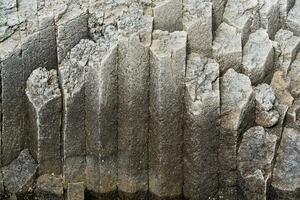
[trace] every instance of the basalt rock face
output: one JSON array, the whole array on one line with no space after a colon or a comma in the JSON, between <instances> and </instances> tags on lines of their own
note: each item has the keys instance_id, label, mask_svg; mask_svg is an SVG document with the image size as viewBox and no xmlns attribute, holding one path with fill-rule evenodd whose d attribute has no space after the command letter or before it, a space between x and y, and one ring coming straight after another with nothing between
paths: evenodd
<instances>
[{"instance_id":1,"label":"basalt rock face","mask_svg":"<svg viewBox=\"0 0 300 200\"><path fill-rule=\"evenodd\" d=\"M0 64L1 68L0 89L0 199L35 200L129 199L134 200L152 199L229 200L300 200L300 0L1 0L0 5Z\"/></svg>"}]
</instances>

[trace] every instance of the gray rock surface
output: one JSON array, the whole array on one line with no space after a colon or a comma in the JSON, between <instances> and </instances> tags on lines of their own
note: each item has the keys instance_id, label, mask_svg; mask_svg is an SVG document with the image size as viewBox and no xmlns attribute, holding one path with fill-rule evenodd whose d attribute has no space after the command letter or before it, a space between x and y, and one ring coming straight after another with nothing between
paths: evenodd
<instances>
[{"instance_id":1,"label":"gray rock surface","mask_svg":"<svg viewBox=\"0 0 300 200\"><path fill-rule=\"evenodd\" d=\"M70 200L84 200L84 183L82 182L79 182L75 183L70 183L68 184L67 199Z\"/></svg>"},{"instance_id":2,"label":"gray rock surface","mask_svg":"<svg viewBox=\"0 0 300 200\"><path fill-rule=\"evenodd\" d=\"M186 44L187 37L186 32L176 32L170 33L158 30L153 32L153 39L150 51L150 115L149 150L149 191L160 198L173 197L177 197L181 195L182 181L182 154L183 122L183 107L184 85L185 66Z\"/></svg>"},{"instance_id":3,"label":"gray rock surface","mask_svg":"<svg viewBox=\"0 0 300 200\"><path fill-rule=\"evenodd\" d=\"M241 66L242 60L242 43L240 33L235 27L231 26L226 23L223 22L219 27L216 32L216 35L213 42L212 51L213 58L220 64L220 70L222 74L226 72L228 68L232 68L236 70L239 70Z\"/></svg>"},{"instance_id":4,"label":"gray rock surface","mask_svg":"<svg viewBox=\"0 0 300 200\"><path fill-rule=\"evenodd\" d=\"M249 129L243 134L243 138L240 145L238 152L238 163L239 179L238 183L242 193L243 199L267 199L267 183L272 173L272 165L275 154L277 137L274 135L269 135L262 126L257 126Z\"/></svg>"},{"instance_id":5,"label":"gray rock surface","mask_svg":"<svg viewBox=\"0 0 300 200\"><path fill-rule=\"evenodd\" d=\"M291 10L289 11L288 16L286 20L286 24L287 28L288 29L294 33L295 35L300 36L300 15L299 11L300 7L300 2L299 0L295 0L295 3Z\"/></svg>"},{"instance_id":6,"label":"gray rock surface","mask_svg":"<svg viewBox=\"0 0 300 200\"><path fill-rule=\"evenodd\" d=\"M274 52L272 43L269 39L268 33L264 29L260 29L254 32L255 33L250 34L249 39L243 49L242 72L247 75L250 79L253 85L256 85L264 81L266 76L274 70L273 68L274 64L273 59L273 52ZM257 50L260 49L260 51Z\"/></svg>"},{"instance_id":7,"label":"gray rock surface","mask_svg":"<svg viewBox=\"0 0 300 200\"><path fill-rule=\"evenodd\" d=\"M51 173L60 174L62 166L61 148L60 143L61 136L60 131L61 131L62 103L61 94L58 83L57 71L55 70L48 71L44 68L39 68L34 70L27 81L26 94L30 102L28 115L30 123L28 132L31 134L28 139L28 144L30 144L30 149L32 154L39 164L39 174Z\"/></svg>"},{"instance_id":8,"label":"gray rock surface","mask_svg":"<svg viewBox=\"0 0 300 200\"><path fill-rule=\"evenodd\" d=\"M18 157L14 160L7 166L1 168L1 170L3 174L3 180L5 191L9 194L20 194L28 192L32 188L36 173L37 173L38 165L32 157L29 152L29 150L25 149L26 150L22 150Z\"/></svg>"},{"instance_id":9,"label":"gray rock surface","mask_svg":"<svg viewBox=\"0 0 300 200\"><path fill-rule=\"evenodd\" d=\"M37 178L35 193L36 193L36 197L40 200L62 200L63 198L63 178L61 175L57 175L45 174Z\"/></svg>"},{"instance_id":10,"label":"gray rock surface","mask_svg":"<svg viewBox=\"0 0 300 200\"><path fill-rule=\"evenodd\" d=\"M219 76L219 65L214 60L201 56L198 54L190 54L187 59L186 84L185 100L186 104L186 121L184 131L184 185L183 190L185 198L190 199L207 199L215 197L218 191L218 168L214 167L218 164L219 131L220 103Z\"/></svg>"},{"instance_id":11,"label":"gray rock surface","mask_svg":"<svg viewBox=\"0 0 300 200\"><path fill-rule=\"evenodd\" d=\"M298 53L295 59L292 64L291 63L290 69L288 73L288 76L290 80L290 89L291 93L294 98L299 98L300 96L300 53Z\"/></svg>"},{"instance_id":12,"label":"gray rock surface","mask_svg":"<svg viewBox=\"0 0 300 200\"><path fill-rule=\"evenodd\" d=\"M221 93L221 107L220 105L221 113L220 140L219 153L218 155L219 159L219 185L220 189L219 192L221 196L225 199L233 199L237 198L236 183L237 185L237 158L236 156L238 139L242 126L242 122L246 120L246 116L250 114L254 103L253 92L250 79L245 75L238 73L233 69L231 67L224 75L221 80L220 88L222 92ZM251 121L247 121L247 123L251 123Z\"/></svg>"}]
</instances>

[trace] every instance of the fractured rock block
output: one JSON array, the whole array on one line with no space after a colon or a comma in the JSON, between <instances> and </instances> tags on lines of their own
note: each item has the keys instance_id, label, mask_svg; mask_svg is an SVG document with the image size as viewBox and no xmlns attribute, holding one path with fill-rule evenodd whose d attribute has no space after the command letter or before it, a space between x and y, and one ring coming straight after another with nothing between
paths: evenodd
<instances>
[{"instance_id":1,"label":"fractured rock block","mask_svg":"<svg viewBox=\"0 0 300 200\"><path fill-rule=\"evenodd\" d=\"M300 142L300 137L299 124L294 124L294 126L289 127L285 127L282 136L275 165L271 182L271 197L276 200L283 199L298 199L300 196L299 190L300 186L300 156L299 152Z\"/></svg>"},{"instance_id":2,"label":"fractured rock block","mask_svg":"<svg viewBox=\"0 0 300 200\"><path fill-rule=\"evenodd\" d=\"M88 14L83 10L79 8L72 10L66 12L63 16L57 23L57 51L58 63L61 63L64 58L67 54L81 39L89 37L88 36Z\"/></svg>"},{"instance_id":3,"label":"fractured rock block","mask_svg":"<svg viewBox=\"0 0 300 200\"><path fill-rule=\"evenodd\" d=\"M272 165L274 157L277 138L275 135L271 135L265 132L264 128L260 126L256 126L251 128L244 133L238 152L238 164L239 178L238 182L241 189L242 196L246 199L267 199L267 182L271 176L272 170Z\"/></svg>"},{"instance_id":4,"label":"fractured rock block","mask_svg":"<svg viewBox=\"0 0 300 200\"><path fill-rule=\"evenodd\" d=\"M300 96L300 53L298 53L295 60L293 62L290 67L290 69L288 73L288 76L290 80L290 89L291 93L294 98L299 98Z\"/></svg>"},{"instance_id":5,"label":"fractured rock block","mask_svg":"<svg viewBox=\"0 0 300 200\"><path fill-rule=\"evenodd\" d=\"M130 196L130 199L146 199L148 187L148 146L149 112L148 114L149 102L148 96L149 90L150 49L152 28L152 17L145 16L140 12L138 7L130 7L128 12L122 18L118 27L125 29L118 30L123 34L119 37L118 50L118 91L119 95L118 114L118 189L120 195ZM131 24L134 20L135 24Z\"/></svg>"},{"instance_id":6,"label":"fractured rock block","mask_svg":"<svg viewBox=\"0 0 300 200\"><path fill-rule=\"evenodd\" d=\"M18 12L17 1L13 0L8 0L4 1L1 1L0 8L1 6L0 13L0 42L5 41L3 40L9 39L9 37L15 33L15 32L19 27L20 22L19 21Z\"/></svg>"},{"instance_id":7,"label":"fractured rock block","mask_svg":"<svg viewBox=\"0 0 300 200\"><path fill-rule=\"evenodd\" d=\"M9 164L9 165L2 168L4 186L5 190L8 194L22 194L28 192L28 191L33 185L34 180L37 172L38 165L28 152L30 151L26 149L22 151L21 152L18 157Z\"/></svg>"},{"instance_id":8,"label":"fractured rock block","mask_svg":"<svg viewBox=\"0 0 300 200\"><path fill-rule=\"evenodd\" d=\"M84 200L84 184L83 182L80 182L76 183L70 183L68 184L67 197L68 200Z\"/></svg>"},{"instance_id":9,"label":"fractured rock block","mask_svg":"<svg viewBox=\"0 0 300 200\"><path fill-rule=\"evenodd\" d=\"M36 197L40 200L63 200L63 179L61 175L56 175L44 174L37 179L35 193Z\"/></svg>"},{"instance_id":10,"label":"fractured rock block","mask_svg":"<svg viewBox=\"0 0 300 200\"><path fill-rule=\"evenodd\" d=\"M281 24L284 28L285 26L285 22L287 17L290 10L294 5L295 4L295 0L279 0L279 4L280 8L279 7L280 12L280 16Z\"/></svg>"},{"instance_id":11,"label":"fractured rock block","mask_svg":"<svg viewBox=\"0 0 300 200\"><path fill-rule=\"evenodd\" d=\"M236 28L242 34L238 37L241 37L243 47L246 43L248 39L250 33L253 32L259 28L259 19L257 14L258 12L258 7L259 3L258 0L228 0L225 9L223 17L223 21L232 26Z\"/></svg>"},{"instance_id":12,"label":"fractured rock block","mask_svg":"<svg viewBox=\"0 0 300 200\"><path fill-rule=\"evenodd\" d=\"M187 32L188 38L188 51L193 52L201 53L207 56L211 56L212 42L212 3L208 2L204 2L196 0L183 0L183 29Z\"/></svg>"},{"instance_id":13,"label":"fractured rock block","mask_svg":"<svg viewBox=\"0 0 300 200\"><path fill-rule=\"evenodd\" d=\"M63 155L64 161L64 167L63 172L66 182L75 181L84 181L84 171L85 165L86 145L85 122L85 85L84 78L88 57L92 47L89 41L83 40L71 50L67 56L59 66L58 68L63 96L63 113L63 127L62 129L64 149Z\"/></svg>"},{"instance_id":14,"label":"fractured rock block","mask_svg":"<svg viewBox=\"0 0 300 200\"><path fill-rule=\"evenodd\" d=\"M153 12L154 25L154 29L159 30L168 31L170 32L182 30L182 0L155 0L153 1L154 5Z\"/></svg>"},{"instance_id":15,"label":"fractured rock block","mask_svg":"<svg viewBox=\"0 0 300 200\"><path fill-rule=\"evenodd\" d=\"M228 0L214 0L210 1L213 3L213 8L212 12L213 16L212 25L214 27L212 27L214 31L217 30L217 29L219 26L223 21L223 15L227 1Z\"/></svg>"},{"instance_id":16,"label":"fractured rock block","mask_svg":"<svg viewBox=\"0 0 300 200\"><path fill-rule=\"evenodd\" d=\"M273 52L274 52L272 43L268 36L267 32L263 29L260 29L255 32L251 34L250 34L248 42L246 44L243 49L243 51L242 72L247 75L250 79L253 85L257 85L257 84L262 82L266 79L264 78L273 71ZM260 51L257 50L260 49Z\"/></svg>"},{"instance_id":17,"label":"fractured rock block","mask_svg":"<svg viewBox=\"0 0 300 200\"><path fill-rule=\"evenodd\" d=\"M182 146L183 110L184 81L186 53L186 43L187 37L186 32L176 32L170 33L158 30L153 32L153 41L150 50L150 117L149 150L149 191L159 198L172 197L177 197L181 195L182 181L182 154L181 150Z\"/></svg>"},{"instance_id":18,"label":"fractured rock block","mask_svg":"<svg viewBox=\"0 0 300 200\"><path fill-rule=\"evenodd\" d=\"M300 36L300 11L299 13L300 7L300 1L298 0L296 0L295 3L295 4L291 10L289 11L288 16L286 21L286 25L287 29L293 32L295 36Z\"/></svg>"},{"instance_id":19,"label":"fractured rock block","mask_svg":"<svg viewBox=\"0 0 300 200\"><path fill-rule=\"evenodd\" d=\"M236 162L237 163L236 151L237 146L238 138L243 127L243 123L251 124L251 118L247 116L250 115L254 105L253 98L253 93L250 78L242 74L238 73L233 69L229 69L224 75L221 80L221 108L221 116L220 139L219 154L220 192L225 199L232 199L236 198L236 194L237 168Z\"/></svg>"},{"instance_id":20,"label":"fractured rock block","mask_svg":"<svg viewBox=\"0 0 300 200\"><path fill-rule=\"evenodd\" d=\"M283 71L286 76L290 68L291 63L292 63L296 56L297 51L300 49L300 37L294 36L293 33L287 30L280 29L276 34L275 36L275 40L278 44L278 50L280 54L276 63L276 67L282 71Z\"/></svg>"},{"instance_id":21,"label":"fractured rock block","mask_svg":"<svg viewBox=\"0 0 300 200\"><path fill-rule=\"evenodd\" d=\"M267 32L270 38L273 39L275 34L279 30L280 26L280 6L279 1L281 0L259 0L259 7L260 7L259 11L260 21L261 27L262 27L267 30Z\"/></svg>"},{"instance_id":22,"label":"fractured rock block","mask_svg":"<svg viewBox=\"0 0 300 200\"><path fill-rule=\"evenodd\" d=\"M214 60L203 57L198 54L190 54L187 59L186 82L186 91L185 95L186 107L186 125L184 129L184 185L183 190L185 198L190 199L207 199L212 198L218 193L218 168L216 167L218 164L219 130L219 122L220 112L219 108L220 104L219 77L219 65Z\"/></svg>"},{"instance_id":23,"label":"fractured rock block","mask_svg":"<svg viewBox=\"0 0 300 200\"><path fill-rule=\"evenodd\" d=\"M62 107L62 103L61 94L58 83L57 71L55 70L48 71L44 68L39 68L34 70L28 79L27 82L26 94L29 100L29 129L30 137L28 143L32 153L39 164L39 174L50 173L60 174L61 170L61 159L61 137L60 133L61 127L61 119L62 115L61 111Z\"/></svg>"},{"instance_id":24,"label":"fractured rock block","mask_svg":"<svg viewBox=\"0 0 300 200\"><path fill-rule=\"evenodd\" d=\"M273 90L272 87L266 84L260 84L262 85L258 85L255 89L256 110L256 123L260 126L267 127L271 127L275 125L278 121L280 116L278 111L276 110L274 106L275 102L275 98L276 98Z\"/></svg>"},{"instance_id":25,"label":"fractured rock block","mask_svg":"<svg viewBox=\"0 0 300 200\"><path fill-rule=\"evenodd\" d=\"M225 73L227 69L232 68L236 70L239 70L242 62L242 46L240 34L236 28L225 23L222 23L216 32L216 35L213 42L212 50L212 54L214 58L220 65L220 69L221 73Z\"/></svg>"}]
</instances>

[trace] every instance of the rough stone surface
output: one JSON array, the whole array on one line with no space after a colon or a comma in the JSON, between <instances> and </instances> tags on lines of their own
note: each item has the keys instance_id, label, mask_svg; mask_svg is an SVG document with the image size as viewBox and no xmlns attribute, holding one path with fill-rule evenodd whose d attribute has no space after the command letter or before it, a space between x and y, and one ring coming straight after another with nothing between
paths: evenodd
<instances>
[{"instance_id":1,"label":"rough stone surface","mask_svg":"<svg viewBox=\"0 0 300 200\"><path fill-rule=\"evenodd\" d=\"M37 171L38 165L29 153L29 150L25 149L26 150L21 151L20 155L7 166L3 167L1 170L3 174L3 180L5 191L6 193L11 194L20 194L28 192L32 187Z\"/></svg>"},{"instance_id":2,"label":"rough stone surface","mask_svg":"<svg viewBox=\"0 0 300 200\"><path fill-rule=\"evenodd\" d=\"M300 36L300 15L299 11L300 7L300 2L299 0L295 0L295 3L292 9L289 11L288 16L286 20L286 24L287 28L288 29L294 33L295 35Z\"/></svg>"},{"instance_id":3,"label":"rough stone surface","mask_svg":"<svg viewBox=\"0 0 300 200\"><path fill-rule=\"evenodd\" d=\"M32 134L28 137L28 144L30 144L30 149L32 154L39 164L39 174L49 173L49 174L53 173L58 174L61 172L61 159L62 161L60 141L61 137L60 132L61 128L62 108L62 103L61 94L58 83L57 71L55 70L48 71L44 68L39 68L34 70L27 81L26 94L30 102L29 109L29 116L30 123L28 124L29 128L28 132Z\"/></svg>"},{"instance_id":4,"label":"rough stone surface","mask_svg":"<svg viewBox=\"0 0 300 200\"><path fill-rule=\"evenodd\" d=\"M238 137L242 127L242 123L246 116L250 114L254 103L253 96L253 92L250 79L246 76L242 74L238 73L233 69L229 69L222 78L220 87L221 91L221 118L219 155L219 179L220 195L227 199L233 199L237 198L236 184L237 180L237 157L236 157ZM248 121L247 123L252 123Z\"/></svg>"},{"instance_id":5,"label":"rough stone surface","mask_svg":"<svg viewBox=\"0 0 300 200\"><path fill-rule=\"evenodd\" d=\"M299 187L300 179L300 166L299 164L300 160L299 147L300 141L300 137L299 124L294 124L294 126L284 128L282 135L282 139L279 147L273 174L271 185L273 189L272 194L274 199L287 199L287 200L300 198Z\"/></svg>"},{"instance_id":6,"label":"rough stone surface","mask_svg":"<svg viewBox=\"0 0 300 200\"><path fill-rule=\"evenodd\" d=\"M204 2L196 0L183 0L183 29L187 32L188 36L188 50L191 52L197 52L209 56L211 55L212 43L212 2Z\"/></svg>"},{"instance_id":7,"label":"rough stone surface","mask_svg":"<svg viewBox=\"0 0 300 200\"><path fill-rule=\"evenodd\" d=\"M266 76L267 75L273 71L273 63L274 65L273 58L273 46L271 40L269 40L269 37L265 29L260 29L255 32L251 34L250 33L249 39L245 46L244 45L243 51L242 70L244 74L248 75L253 85L254 84L255 85L264 81ZM260 51L257 50L260 49Z\"/></svg>"},{"instance_id":8,"label":"rough stone surface","mask_svg":"<svg viewBox=\"0 0 300 200\"><path fill-rule=\"evenodd\" d=\"M221 69L220 68L221 73L226 73L227 69L232 68L236 70L239 70L242 62L242 50L240 33L239 32L236 28L225 23L222 23L216 32L216 35L213 42L212 50L212 54L215 59L220 65Z\"/></svg>"},{"instance_id":9,"label":"rough stone surface","mask_svg":"<svg viewBox=\"0 0 300 200\"><path fill-rule=\"evenodd\" d=\"M279 57L276 63L276 67L283 71L286 76L288 72L291 64L296 57L297 52L300 48L300 37L294 36L293 33L287 30L280 29L276 34L275 37L275 41L278 42L278 50L280 53Z\"/></svg>"},{"instance_id":10,"label":"rough stone surface","mask_svg":"<svg viewBox=\"0 0 300 200\"><path fill-rule=\"evenodd\" d=\"M290 80L290 89L291 93L294 98L300 98L300 53L298 53L295 60L293 62L290 67L290 69L288 73L288 76Z\"/></svg>"},{"instance_id":11,"label":"rough stone surface","mask_svg":"<svg viewBox=\"0 0 300 200\"><path fill-rule=\"evenodd\" d=\"M238 152L238 165L239 177L240 177L238 182L241 189L241 195L245 199L267 199L267 182L271 176L272 170L272 165L274 157L277 138L275 135L269 135L262 126L257 126L251 128L244 133Z\"/></svg>"},{"instance_id":12,"label":"rough stone surface","mask_svg":"<svg viewBox=\"0 0 300 200\"><path fill-rule=\"evenodd\" d=\"M185 103L186 101L186 124L184 130L184 188L183 190L185 198L190 199L207 199L215 197L218 191L218 169L214 166L218 165L219 128L220 106L219 73L219 65L214 60L203 57L198 54L190 54L187 59L186 84Z\"/></svg>"},{"instance_id":13,"label":"rough stone surface","mask_svg":"<svg viewBox=\"0 0 300 200\"><path fill-rule=\"evenodd\" d=\"M182 113L183 109L184 84L185 66L186 44L186 32L176 32L170 33L158 30L153 32L153 41L150 50L150 121L149 144L149 191L160 198L171 197L177 197L181 195L182 181L182 143L183 135L182 131L183 127L183 117Z\"/></svg>"},{"instance_id":14,"label":"rough stone surface","mask_svg":"<svg viewBox=\"0 0 300 200\"><path fill-rule=\"evenodd\" d=\"M82 182L79 182L75 183L69 183L68 186L67 197L68 195L67 199L70 200L84 200L84 183Z\"/></svg>"},{"instance_id":15,"label":"rough stone surface","mask_svg":"<svg viewBox=\"0 0 300 200\"><path fill-rule=\"evenodd\" d=\"M44 174L37 179L35 193L36 193L36 197L40 200L62 200L63 198L63 179L61 175L56 175Z\"/></svg>"}]
</instances>

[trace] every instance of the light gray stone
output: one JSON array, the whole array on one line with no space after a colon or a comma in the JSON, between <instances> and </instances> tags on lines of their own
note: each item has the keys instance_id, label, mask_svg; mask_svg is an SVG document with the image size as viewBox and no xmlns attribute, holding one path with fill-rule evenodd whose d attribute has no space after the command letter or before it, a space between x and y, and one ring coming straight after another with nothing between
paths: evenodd
<instances>
[{"instance_id":1,"label":"light gray stone","mask_svg":"<svg viewBox=\"0 0 300 200\"><path fill-rule=\"evenodd\" d=\"M3 174L3 179L5 191L9 194L23 194L27 192L32 188L34 181L36 173L37 173L38 165L29 153L29 149L22 150L18 157L14 160L7 166L3 167L1 170Z\"/></svg>"},{"instance_id":2,"label":"light gray stone","mask_svg":"<svg viewBox=\"0 0 300 200\"><path fill-rule=\"evenodd\" d=\"M288 73L288 76L290 80L290 89L291 93L294 98L300 98L300 53L298 53L295 60L293 62L290 67L290 69Z\"/></svg>"},{"instance_id":3,"label":"light gray stone","mask_svg":"<svg viewBox=\"0 0 300 200\"><path fill-rule=\"evenodd\" d=\"M300 186L300 156L299 152L300 142L300 137L299 124L294 124L294 127L285 127L283 132L281 142L277 154L278 154L276 160L271 183L273 199L278 199L297 200L300 196L299 190Z\"/></svg>"},{"instance_id":4,"label":"light gray stone","mask_svg":"<svg viewBox=\"0 0 300 200\"><path fill-rule=\"evenodd\" d=\"M225 10L225 5L226 7L227 0L213 0L211 1L213 4L213 21L212 19L213 27L213 31L217 30L217 29L219 26L223 21L223 14Z\"/></svg>"},{"instance_id":5,"label":"light gray stone","mask_svg":"<svg viewBox=\"0 0 300 200\"><path fill-rule=\"evenodd\" d=\"M268 74L272 74L274 62L273 61L273 54L274 52L272 43L269 39L268 33L264 29L260 29L253 33L249 35L249 39L243 49L242 72L247 75L250 79L253 85L257 85L259 83L263 82Z\"/></svg>"},{"instance_id":6,"label":"light gray stone","mask_svg":"<svg viewBox=\"0 0 300 200\"><path fill-rule=\"evenodd\" d=\"M203 57L198 54L190 54L187 59L185 100L186 104L186 121L184 130L184 185L183 190L185 198L190 199L210 199L214 198L218 191L218 168L216 167L218 164L219 130L220 104L219 77L219 65L214 60Z\"/></svg>"},{"instance_id":7,"label":"light gray stone","mask_svg":"<svg viewBox=\"0 0 300 200\"><path fill-rule=\"evenodd\" d=\"M269 135L262 126L257 126L251 128L244 133L238 152L238 162L239 180L238 182L241 189L242 196L246 199L267 199L267 182L271 176L272 170L272 165L275 154L276 145L277 137L274 135Z\"/></svg>"},{"instance_id":8,"label":"light gray stone","mask_svg":"<svg viewBox=\"0 0 300 200\"><path fill-rule=\"evenodd\" d=\"M28 144L30 144L30 149L32 154L39 164L39 174L49 173L49 174L53 173L57 174L61 173L62 164L61 149L61 142L60 144L61 137L60 130L61 132L62 104L61 94L58 83L57 70L52 70L48 71L44 68L39 68L34 70L27 81L26 94L29 101L29 125L28 123L30 136Z\"/></svg>"},{"instance_id":9,"label":"light gray stone","mask_svg":"<svg viewBox=\"0 0 300 200\"><path fill-rule=\"evenodd\" d=\"M280 16L281 24L284 28L285 26L285 22L287 17L290 10L294 5L295 4L295 0L279 0L279 4L280 8L279 7L280 12Z\"/></svg>"},{"instance_id":10,"label":"light gray stone","mask_svg":"<svg viewBox=\"0 0 300 200\"><path fill-rule=\"evenodd\" d=\"M286 76L289 70L290 70L290 66L293 61L296 57L297 52L300 48L300 37L294 36L293 33L287 30L280 29L276 34L275 37L275 41L279 43L277 48L280 53L279 57L276 63L276 67L284 72Z\"/></svg>"},{"instance_id":11,"label":"light gray stone","mask_svg":"<svg viewBox=\"0 0 300 200\"><path fill-rule=\"evenodd\" d=\"M215 60L219 63L221 68L220 69L221 73L226 73L227 69L232 68L236 70L240 70L241 65L242 61L242 48L241 37L239 32L236 28L225 23L222 23L216 32L216 35L213 42L212 50L212 54Z\"/></svg>"},{"instance_id":12,"label":"light gray stone","mask_svg":"<svg viewBox=\"0 0 300 200\"><path fill-rule=\"evenodd\" d=\"M296 0L294 5L293 8L289 11L288 16L286 21L286 25L287 29L293 32L295 36L300 36L300 11L299 13L300 7L300 1L298 0Z\"/></svg>"},{"instance_id":13,"label":"light gray stone","mask_svg":"<svg viewBox=\"0 0 300 200\"><path fill-rule=\"evenodd\" d=\"M75 183L70 183L68 184L67 199L70 200L84 200L84 183L82 182L79 182Z\"/></svg>"},{"instance_id":14,"label":"light gray stone","mask_svg":"<svg viewBox=\"0 0 300 200\"><path fill-rule=\"evenodd\" d=\"M290 107L289 108L287 112L286 119L286 123L289 124L294 123L298 120L299 122L300 118L300 99L298 99L294 101L292 106Z\"/></svg>"},{"instance_id":15,"label":"light gray stone","mask_svg":"<svg viewBox=\"0 0 300 200\"><path fill-rule=\"evenodd\" d=\"M183 180L182 163L182 151L181 153L183 135L182 131L183 127L183 107L184 85L185 66L186 54L186 43L187 37L186 32L177 32L169 33L164 31L156 30L153 34L153 41L150 50L150 122L149 145L149 191L160 198L173 197L178 197L181 193Z\"/></svg>"},{"instance_id":16,"label":"light gray stone","mask_svg":"<svg viewBox=\"0 0 300 200\"><path fill-rule=\"evenodd\" d=\"M229 69L224 75L221 80L221 123L220 132L219 161L219 192L221 196L225 199L233 199L237 198L237 157L236 157L238 137L240 136L244 123L251 124L251 117L248 116L253 115L252 111L254 106L253 92L250 79L245 75L238 73L233 69Z\"/></svg>"},{"instance_id":17,"label":"light gray stone","mask_svg":"<svg viewBox=\"0 0 300 200\"><path fill-rule=\"evenodd\" d=\"M183 29L187 32L188 36L188 51L193 52L201 53L204 55L209 56L211 55L212 43L212 2L205 2L197 0L183 0Z\"/></svg>"},{"instance_id":18,"label":"light gray stone","mask_svg":"<svg viewBox=\"0 0 300 200\"><path fill-rule=\"evenodd\" d=\"M142 199L147 199L148 181L148 152L149 106L149 101L148 97L149 90L150 50L152 27L152 18L145 16L140 12L138 7L130 7L128 12L122 18L119 24L119 31L123 34L119 37L118 50L118 90L119 94L118 119L118 190L125 195L131 195L131 198Z\"/></svg>"},{"instance_id":19,"label":"light gray stone","mask_svg":"<svg viewBox=\"0 0 300 200\"><path fill-rule=\"evenodd\" d=\"M257 0L246 0L242 1L238 0L228 0L225 9L223 17L223 21L232 26L236 28L241 33L240 37L241 37L242 44L245 45L248 39L250 33L253 32L259 28L259 24L258 11L259 1Z\"/></svg>"},{"instance_id":20,"label":"light gray stone","mask_svg":"<svg viewBox=\"0 0 300 200\"><path fill-rule=\"evenodd\" d=\"M180 0L153 0L154 7L153 8L154 29L159 30L168 31L170 32L182 30L182 1Z\"/></svg>"}]
</instances>

